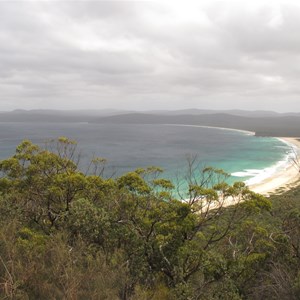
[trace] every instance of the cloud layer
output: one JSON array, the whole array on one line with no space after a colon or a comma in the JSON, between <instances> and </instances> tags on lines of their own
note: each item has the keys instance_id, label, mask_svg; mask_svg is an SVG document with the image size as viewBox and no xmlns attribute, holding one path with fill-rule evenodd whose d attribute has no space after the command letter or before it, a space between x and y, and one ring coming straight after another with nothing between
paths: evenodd
<instances>
[{"instance_id":1,"label":"cloud layer","mask_svg":"<svg viewBox=\"0 0 300 300\"><path fill-rule=\"evenodd\" d=\"M300 5L293 1L174 1L170 2L116 1L0 1L0 110L43 108L70 109L112 108L131 109L175 109L191 107L225 109L237 108L248 109L265 109L281 111L299 111L300 67Z\"/></svg>"}]
</instances>

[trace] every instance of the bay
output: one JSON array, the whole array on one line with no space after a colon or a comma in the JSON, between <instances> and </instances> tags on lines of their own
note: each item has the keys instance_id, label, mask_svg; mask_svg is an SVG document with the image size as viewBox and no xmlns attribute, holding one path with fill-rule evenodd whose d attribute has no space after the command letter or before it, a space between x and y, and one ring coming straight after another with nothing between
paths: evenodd
<instances>
[{"instance_id":1,"label":"bay","mask_svg":"<svg viewBox=\"0 0 300 300\"><path fill-rule=\"evenodd\" d=\"M138 168L150 166L159 166L165 170L164 177L172 179L178 176L184 176L188 166L187 157L196 157L200 168L208 166L219 168L233 175L228 182L240 180L254 183L261 173L271 173L277 168L283 168L288 162L288 158L291 151L290 146L276 138L264 137L258 137L242 131L179 125L148 125L126 124L100 124L78 123L0 123L0 159L4 159L14 154L16 146L24 139L28 139L42 146L48 140L64 136L77 141L81 159L80 168L84 171L93 157L102 157L108 159L107 173L119 176L124 173Z\"/></svg>"}]
</instances>

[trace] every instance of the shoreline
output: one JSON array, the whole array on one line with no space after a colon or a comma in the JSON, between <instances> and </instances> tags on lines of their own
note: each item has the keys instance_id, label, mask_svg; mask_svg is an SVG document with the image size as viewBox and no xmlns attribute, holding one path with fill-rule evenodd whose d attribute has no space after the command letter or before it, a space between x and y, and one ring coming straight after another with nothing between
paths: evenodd
<instances>
[{"instance_id":1,"label":"shoreline","mask_svg":"<svg viewBox=\"0 0 300 300\"><path fill-rule=\"evenodd\" d=\"M255 135L255 132L247 130L238 129L225 127L212 126L202 125L183 124L162 124L160 125L171 126L187 127L204 128L210 128L214 129L225 130L239 132L249 135Z\"/></svg>"},{"instance_id":2,"label":"shoreline","mask_svg":"<svg viewBox=\"0 0 300 300\"><path fill-rule=\"evenodd\" d=\"M269 196L273 194L281 193L287 191L296 186L300 184L300 170L290 161L285 169L280 170L269 177L256 184L250 185L248 186L251 191L261 194L265 196ZM296 137L292 138L288 137L278 137L278 139L287 144L294 147L296 153L300 154L300 138Z\"/></svg>"},{"instance_id":3,"label":"shoreline","mask_svg":"<svg viewBox=\"0 0 300 300\"><path fill-rule=\"evenodd\" d=\"M248 185L248 188L252 191L263 195L268 197L272 194L277 194L287 191L296 186L300 184L300 169L295 166L291 161L285 168L278 171L271 175L271 176L264 179L258 183ZM233 128L228 128L213 126L198 125L182 124L162 124L168 126L183 126L190 127L211 128L215 129L224 130L235 131L250 135L255 135L255 132L244 130L237 129ZM274 137L293 148L296 153L300 156L300 137ZM234 203L228 204L226 202L226 206Z\"/></svg>"},{"instance_id":4,"label":"shoreline","mask_svg":"<svg viewBox=\"0 0 300 300\"><path fill-rule=\"evenodd\" d=\"M272 195L280 194L300 185L300 169L294 166L292 162L290 162L285 169L279 171L275 173L271 176L267 178L256 184L248 185L248 188L252 191L260 194L266 197L270 197ZM291 137L278 137L278 138L295 149L296 153L300 156L300 137L289 138ZM232 197L228 197L221 205L224 207L235 205L242 201L239 199L233 199ZM214 203L215 204L209 204L207 209L205 206L204 210L209 209L213 209L218 208L220 204Z\"/></svg>"}]
</instances>

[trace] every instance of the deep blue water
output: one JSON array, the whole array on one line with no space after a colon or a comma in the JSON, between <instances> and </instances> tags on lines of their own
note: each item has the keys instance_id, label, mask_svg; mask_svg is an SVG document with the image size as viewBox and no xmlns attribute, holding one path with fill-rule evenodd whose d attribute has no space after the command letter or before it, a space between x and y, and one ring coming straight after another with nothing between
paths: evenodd
<instances>
[{"instance_id":1,"label":"deep blue water","mask_svg":"<svg viewBox=\"0 0 300 300\"><path fill-rule=\"evenodd\" d=\"M108 173L116 170L118 175L140 167L155 166L162 167L165 171L165 177L174 178L177 173L183 174L187 168L187 156L196 156L201 166L212 166L223 169L229 173L233 173L232 181L249 179L257 177L262 170L273 170L278 167L278 161L287 161L287 152L290 151L290 147L276 138L267 138L257 137L238 131L190 126L155 125L131 125L71 123L0 123L0 159L6 158L14 154L15 147L24 139L29 139L33 142L43 145L46 140L61 136L65 136L78 142L78 149L81 154L81 168L84 169L93 156L105 157L108 161Z\"/></svg>"}]
</instances>

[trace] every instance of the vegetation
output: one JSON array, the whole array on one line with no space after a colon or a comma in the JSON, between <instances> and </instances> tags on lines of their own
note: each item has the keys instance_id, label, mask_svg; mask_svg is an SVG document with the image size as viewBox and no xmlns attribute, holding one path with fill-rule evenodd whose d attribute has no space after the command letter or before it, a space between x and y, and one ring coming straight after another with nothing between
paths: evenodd
<instances>
[{"instance_id":1,"label":"vegetation","mask_svg":"<svg viewBox=\"0 0 300 300\"><path fill-rule=\"evenodd\" d=\"M209 168L203 170L201 178L193 178L193 171L187 177L189 188L185 201L175 199L173 183L158 176L163 171L158 168L139 169L114 179L102 177L104 159L93 160L95 174L85 175L76 166L76 143L65 138L61 138L44 149L25 140L17 147L15 155L0 162L1 177L0 184L0 299L140 299L300 299L300 206L298 202L300 189L296 189L285 194L267 199L248 190L243 183L235 183L232 187L225 183L226 174L220 170ZM228 198L234 199L237 205L225 208L225 203Z\"/></svg>"}]
</instances>

